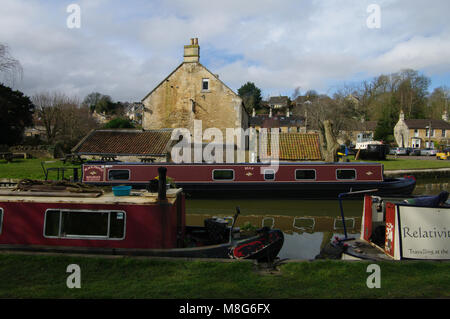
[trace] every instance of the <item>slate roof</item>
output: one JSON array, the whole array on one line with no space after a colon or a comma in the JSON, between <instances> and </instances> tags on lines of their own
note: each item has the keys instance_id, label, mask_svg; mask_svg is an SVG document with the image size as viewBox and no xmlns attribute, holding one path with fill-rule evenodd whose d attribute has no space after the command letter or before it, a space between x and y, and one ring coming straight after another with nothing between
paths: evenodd
<instances>
[{"instance_id":1,"label":"slate roof","mask_svg":"<svg viewBox=\"0 0 450 319\"><path fill-rule=\"evenodd\" d=\"M263 128L268 128L289 127L296 127L304 125L304 117L289 116L291 117L281 116L276 116L270 117L265 114L263 115L258 115L254 117L249 117L249 122L250 126L259 126Z\"/></svg>"},{"instance_id":2,"label":"slate roof","mask_svg":"<svg viewBox=\"0 0 450 319\"><path fill-rule=\"evenodd\" d=\"M323 160L322 155L320 149L319 138L319 134L293 133L279 133L279 160L288 160L292 161L297 160ZM267 140L268 150L269 156L271 151L271 139L269 134Z\"/></svg>"},{"instance_id":3,"label":"slate roof","mask_svg":"<svg viewBox=\"0 0 450 319\"><path fill-rule=\"evenodd\" d=\"M411 129L424 129L431 124L431 128L434 129L443 129L450 130L450 123L447 122L443 120L433 119L407 119L409 120L404 120L405 124Z\"/></svg>"},{"instance_id":4,"label":"slate roof","mask_svg":"<svg viewBox=\"0 0 450 319\"><path fill-rule=\"evenodd\" d=\"M275 97L270 97L268 103L270 105L277 104L281 104L285 106L289 106L288 105L289 98L286 96L273 96Z\"/></svg>"},{"instance_id":5,"label":"slate roof","mask_svg":"<svg viewBox=\"0 0 450 319\"><path fill-rule=\"evenodd\" d=\"M72 149L72 152L81 155L106 155L139 156L145 155L160 156L165 156L171 140L172 129L148 130L139 130L110 129L106 130L93 130Z\"/></svg>"}]
</instances>

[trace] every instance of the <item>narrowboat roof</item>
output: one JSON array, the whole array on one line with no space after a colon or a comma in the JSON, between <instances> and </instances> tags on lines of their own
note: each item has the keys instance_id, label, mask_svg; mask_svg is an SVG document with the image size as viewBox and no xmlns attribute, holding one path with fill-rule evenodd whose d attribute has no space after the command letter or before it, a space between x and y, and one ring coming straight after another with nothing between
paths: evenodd
<instances>
[{"instance_id":1,"label":"narrowboat roof","mask_svg":"<svg viewBox=\"0 0 450 319\"><path fill-rule=\"evenodd\" d=\"M22 191L0 190L0 202L19 202L54 203L92 204L103 204L126 205L149 205L159 203L158 194L140 190L132 190L130 196L116 196L112 193L106 193L99 195L93 195L89 196L84 193L54 192L38 192ZM182 191L181 187L174 189L168 189L166 194L168 203L173 204L176 200L177 195Z\"/></svg>"},{"instance_id":2,"label":"narrowboat roof","mask_svg":"<svg viewBox=\"0 0 450 319\"><path fill-rule=\"evenodd\" d=\"M154 165L158 166L173 165L189 165L212 166L229 165L238 166L257 165L266 166L271 164L269 163L264 163L260 162L256 163L186 163L164 162L155 162L151 163L139 162L133 162L111 161L87 161L83 163L86 165L124 165ZM308 165L319 166L323 165L356 166L366 165L377 166L385 166L381 163L371 162L283 162L281 161L277 163L284 166L289 165Z\"/></svg>"}]
</instances>

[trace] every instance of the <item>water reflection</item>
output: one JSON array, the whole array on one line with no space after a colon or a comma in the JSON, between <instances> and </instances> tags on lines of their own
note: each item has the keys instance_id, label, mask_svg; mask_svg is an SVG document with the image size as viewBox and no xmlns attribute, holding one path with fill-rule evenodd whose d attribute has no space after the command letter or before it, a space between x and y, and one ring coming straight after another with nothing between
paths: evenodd
<instances>
[{"instance_id":1,"label":"water reflection","mask_svg":"<svg viewBox=\"0 0 450 319\"><path fill-rule=\"evenodd\" d=\"M235 225L241 227L247 223L257 227L267 226L281 229L285 235L285 243L279 255L280 258L299 259L314 259L319 253L321 248L336 236L343 237L343 225L341 220L339 204L338 200L304 200L282 199L274 200L270 199L250 200L243 199L223 200L197 200L187 199L186 204L186 225L203 225L204 219L215 216L226 217L234 215L236 206L240 207L241 213ZM344 200L347 233L352 237L359 237L363 204L363 200ZM449 180L422 180L417 183L414 195L434 195L439 193L443 190L448 190Z\"/></svg>"},{"instance_id":2,"label":"water reflection","mask_svg":"<svg viewBox=\"0 0 450 319\"><path fill-rule=\"evenodd\" d=\"M343 230L344 226L341 217L327 216L296 216L274 215L270 216L264 215L240 215L237 220L235 226L242 227L247 224L257 227L257 228L265 226L282 230L286 234L292 234L296 233L301 234L305 233L326 232L333 232ZM213 217L228 217L231 215L216 214L212 215L200 214L190 214L186 215L186 225L203 225L205 219ZM347 231L352 232L359 231L361 226L361 217L346 217L345 221Z\"/></svg>"}]
</instances>

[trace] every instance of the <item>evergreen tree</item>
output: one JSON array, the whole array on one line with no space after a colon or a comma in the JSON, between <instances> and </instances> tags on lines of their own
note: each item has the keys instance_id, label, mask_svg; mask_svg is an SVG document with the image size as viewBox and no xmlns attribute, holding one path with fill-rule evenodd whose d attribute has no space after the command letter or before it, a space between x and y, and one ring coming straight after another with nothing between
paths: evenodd
<instances>
[{"instance_id":1,"label":"evergreen tree","mask_svg":"<svg viewBox=\"0 0 450 319\"><path fill-rule=\"evenodd\" d=\"M21 91L14 91L10 88L0 84L0 145L5 144L10 146L21 142L25 128L31 126L33 122L32 118L34 110L34 106L29 97L25 96Z\"/></svg>"},{"instance_id":2,"label":"evergreen tree","mask_svg":"<svg viewBox=\"0 0 450 319\"><path fill-rule=\"evenodd\" d=\"M242 98L245 108L249 114L250 113L251 113L253 109L257 110L261 108L261 103L262 99L261 95L261 91L258 87L257 88L253 82L248 82L242 86L238 89L238 93L241 98Z\"/></svg>"}]
</instances>

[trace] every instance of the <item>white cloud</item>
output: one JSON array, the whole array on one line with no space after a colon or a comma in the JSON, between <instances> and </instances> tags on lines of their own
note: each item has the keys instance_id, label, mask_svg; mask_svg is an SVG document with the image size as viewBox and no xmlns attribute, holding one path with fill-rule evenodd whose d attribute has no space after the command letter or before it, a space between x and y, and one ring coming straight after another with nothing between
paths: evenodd
<instances>
[{"instance_id":1,"label":"white cloud","mask_svg":"<svg viewBox=\"0 0 450 319\"><path fill-rule=\"evenodd\" d=\"M432 5L419 0L405 1L398 0L308 1L289 0L281 1L244 1L230 0L225 2L193 0L161 1L129 1L125 3L118 1L89 0L79 1L81 9L81 29L68 29L65 24L67 16L66 7L70 2L46 1L3 0L0 15L0 40L10 46L12 54L23 63L24 79L18 88L29 94L44 90L62 90L82 98L93 90L110 95L116 100L140 100L182 61L183 46L192 37L198 37L201 45L201 61L235 90L246 81L253 81L267 94L290 93L299 85L303 91L312 88L326 93L330 86L359 79L362 75L369 77L384 73L395 72L407 67L424 71L428 76L450 74L450 28L447 15L450 10L450 2L446 0L435 0ZM367 5L377 2L381 8L381 29L370 29L366 27Z\"/></svg>"}]
</instances>

